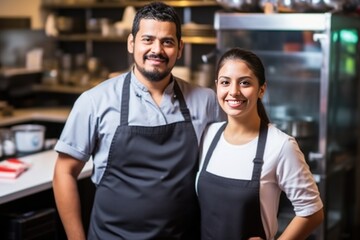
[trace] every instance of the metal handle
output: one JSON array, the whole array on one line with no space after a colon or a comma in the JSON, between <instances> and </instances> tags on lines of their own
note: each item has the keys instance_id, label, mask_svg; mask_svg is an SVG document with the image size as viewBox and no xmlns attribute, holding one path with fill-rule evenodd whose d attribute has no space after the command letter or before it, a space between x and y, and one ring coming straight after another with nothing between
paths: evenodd
<instances>
[{"instance_id":1,"label":"metal handle","mask_svg":"<svg viewBox=\"0 0 360 240\"><path fill-rule=\"evenodd\" d=\"M320 166L320 162L323 161L324 157L325 156L321 153L315 152L310 152L308 156L308 163L311 170L315 170Z\"/></svg>"},{"instance_id":2,"label":"metal handle","mask_svg":"<svg viewBox=\"0 0 360 240\"><path fill-rule=\"evenodd\" d=\"M209 53L205 54L202 55L201 58L204 63L208 63L210 59L214 58L219 52L219 50L217 49L215 49Z\"/></svg>"}]
</instances>

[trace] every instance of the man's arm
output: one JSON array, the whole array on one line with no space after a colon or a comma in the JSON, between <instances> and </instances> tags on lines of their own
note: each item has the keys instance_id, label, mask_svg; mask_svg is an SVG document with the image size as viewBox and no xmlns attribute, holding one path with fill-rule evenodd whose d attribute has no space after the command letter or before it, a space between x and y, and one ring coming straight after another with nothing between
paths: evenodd
<instances>
[{"instance_id":1,"label":"man's arm","mask_svg":"<svg viewBox=\"0 0 360 240\"><path fill-rule=\"evenodd\" d=\"M58 211L66 233L68 240L84 240L86 239L83 225L81 215L80 197L79 196L77 184L77 178L86 163L76 159L70 156L65 154L59 153L58 157L56 161L53 179L53 187L55 199Z\"/></svg>"}]
</instances>

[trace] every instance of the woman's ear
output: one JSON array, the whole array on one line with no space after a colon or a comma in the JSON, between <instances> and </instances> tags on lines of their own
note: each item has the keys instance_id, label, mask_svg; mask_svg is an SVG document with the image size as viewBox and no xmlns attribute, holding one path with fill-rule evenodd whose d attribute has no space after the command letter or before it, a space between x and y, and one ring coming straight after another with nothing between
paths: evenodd
<instances>
[{"instance_id":1,"label":"woman's ear","mask_svg":"<svg viewBox=\"0 0 360 240\"><path fill-rule=\"evenodd\" d=\"M266 91L267 85L265 82L261 87L260 85L259 94L259 98L262 98L264 95Z\"/></svg>"}]
</instances>

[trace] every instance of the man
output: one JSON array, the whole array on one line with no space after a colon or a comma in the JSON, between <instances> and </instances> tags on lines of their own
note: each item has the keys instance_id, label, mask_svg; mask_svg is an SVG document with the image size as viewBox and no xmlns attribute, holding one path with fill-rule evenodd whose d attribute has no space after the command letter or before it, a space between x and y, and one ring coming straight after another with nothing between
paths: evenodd
<instances>
[{"instance_id":1,"label":"man","mask_svg":"<svg viewBox=\"0 0 360 240\"><path fill-rule=\"evenodd\" d=\"M128 51L134 56L134 66L131 72L112 78L85 92L78 98L72 110L59 140L55 148L59 153L55 168L53 183L56 202L68 239L86 239L81 220L80 204L76 180L85 163L92 156L94 167L92 179L97 186L88 234L88 239L142 239L199 239L199 212L195 191L195 177L198 165L198 147L202 132L208 123L220 120L220 111L213 90L195 86L173 76L170 72L182 54L183 44L181 37L181 23L174 9L162 3L151 3L138 11L134 20L132 31L128 38Z\"/></svg>"}]
</instances>

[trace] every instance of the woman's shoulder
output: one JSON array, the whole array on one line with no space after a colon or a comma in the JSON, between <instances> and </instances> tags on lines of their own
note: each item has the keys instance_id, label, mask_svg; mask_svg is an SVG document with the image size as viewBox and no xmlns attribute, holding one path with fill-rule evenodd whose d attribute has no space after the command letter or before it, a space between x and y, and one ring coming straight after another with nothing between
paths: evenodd
<instances>
[{"instance_id":1,"label":"woman's shoulder","mask_svg":"<svg viewBox=\"0 0 360 240\"><path fill-rule=\"evenodd\" d=\"M225 125L226 121L223 121L219 122L215 122L211 123L208 125L207 126L204 132L203 137L206 139L212 139L216 134L220 128L224 123Z\"/></svg>"},{"instance_id":2,"label":"woman's shoulder","mask_svg":"<svg viewBox=\"0 0 360 240\"><path fill-rule=\"evenodd\" d=\"M269 131L267 145L269 145L269 149L277 149L278 153L281 155L285 155L290 156L288 155L298 156L298 158L301 151L297 141L294 137L282 131L275 126L271 124L269 124Z\"/></svg>"},{"instance_id":3,"label":"woman's shoulder","mask_svg":"<svg viewBox=\"0 0 360 240\"><path fill-rule=\"evenodd\" d=\"M268 132L271 137L280 140L282 140L286 141L290 139L294 139L293 137L279 129L280 128L277 128L275 124L269 123L268 128L269 129Z\"/></svg>"},{"instance_id":4,"label":"woman's shoulder","mask_svg":"<svg viewBox=\"0 0 360 240\"><path fill-rule=\"evenodd\" d=\"M290 147L290 145L292 149L294 147L298 144L297 143L296 139L292 136L284 132L278 128L273 124L270 123L268 129L268 139L270 139L272 140L267 142L272 145L273 145L273 147L281 148L284 147Z\"/></svg>"},{"instance_id":5,"label":"woman's shoulder","mask_svg":"<svg viewBox=\"0 0 360 240\"><path fill-rule=\"evenodd\" d=\"M201 141L201 145L205 148L208 148L210 144L214 138L216 134L222 125L225 124L225 121L221 121L223 122L215 122L208 124L206 128L203 133Z\"/></svg>"},{"instance_id":6,"label":"woman's shoulder","mask_svg":"<svg viewBox=\"0 0 360 240\"><path fill-rule=\"evenodd\" d=\"M208 125L207 129L209 130L207 131L214 132L216 133L226 122L227 121L221 121L219 122L214 122Z\"/></svg>"}]
</instances>

